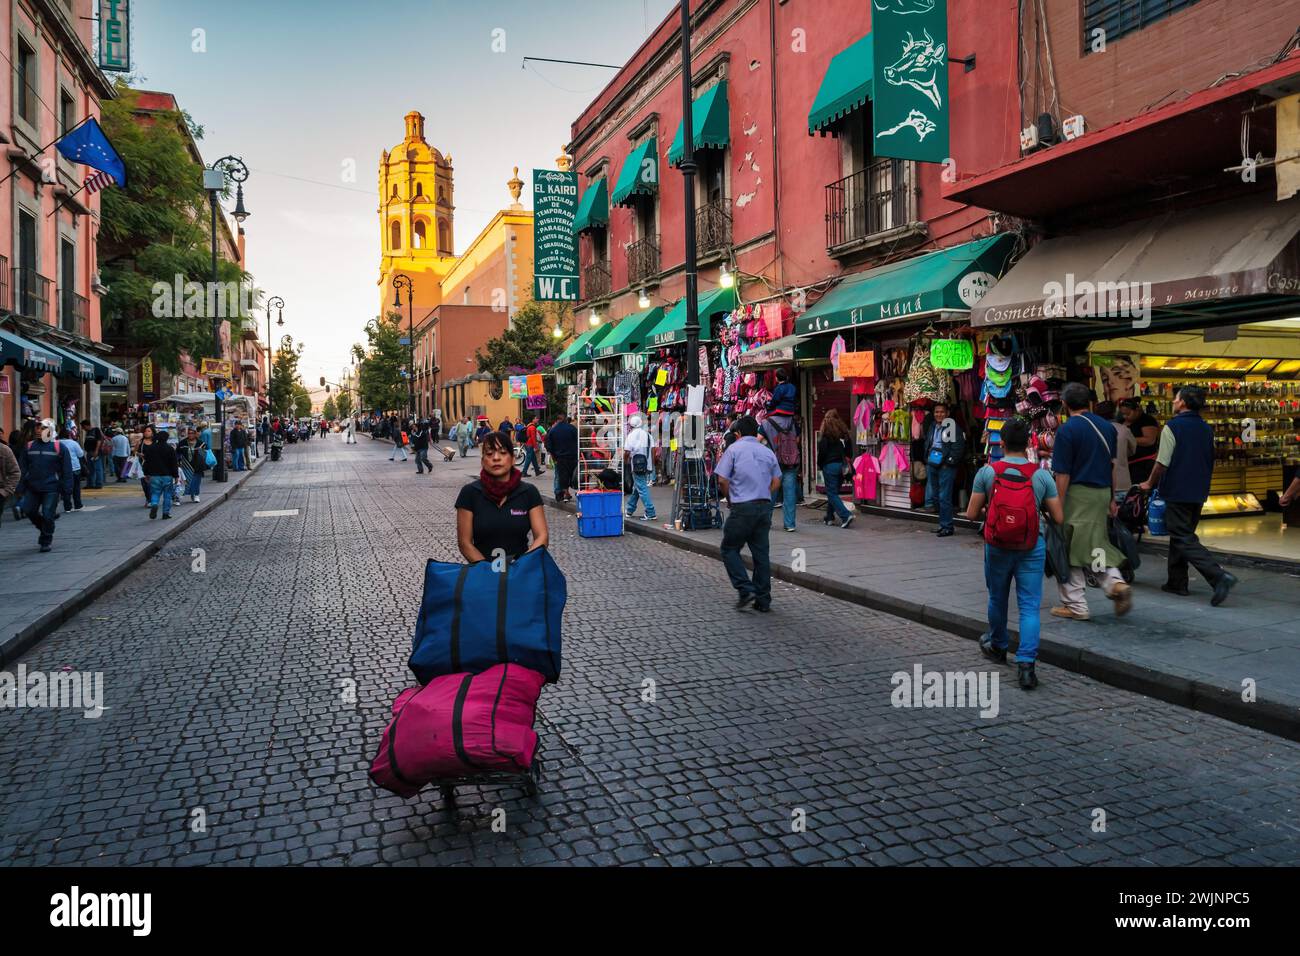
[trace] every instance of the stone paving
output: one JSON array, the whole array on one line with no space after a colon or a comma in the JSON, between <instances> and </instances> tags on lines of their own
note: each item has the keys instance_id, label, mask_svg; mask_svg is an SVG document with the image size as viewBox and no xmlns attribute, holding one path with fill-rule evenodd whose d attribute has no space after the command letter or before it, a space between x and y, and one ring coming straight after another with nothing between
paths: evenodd
<instances>
[{"instance_id":1,"label":"stone paving","mask_svg":"<svg viewBox=\"0 0 1300 956\"><path fill-rule=\"evenodd\" d=\"M478 462L436 463L432 478L386 459L390 446L330 436L255 474L215 515L193 525L138 570L19 659L28 671L103 671L106 713L93 720L74 710L0 709L0 863L9 864L720 864L1283 864L1300 862L1300 745L1043 665L1039 690L1019 692L1008 669L986 667L969 640L778 582L772 615L735 611L721 563L644 537L580 540L573 516L550 510L552 548L569 581L563 676L543 692L539 722L546 776L535 799L515 785L461 787L458 810L447 812L434 789L408 802L374 788L365 775L396 693L411 682L405 666L426 558L454 559L452 501ZM999 672L998 716L986 719L969 707L896 708L892 674L927 670ZM206 549L206 570L192 571L193 547ZM253 512L284 509L298 515L256 518Z\"/></svg>"}]
</instances>

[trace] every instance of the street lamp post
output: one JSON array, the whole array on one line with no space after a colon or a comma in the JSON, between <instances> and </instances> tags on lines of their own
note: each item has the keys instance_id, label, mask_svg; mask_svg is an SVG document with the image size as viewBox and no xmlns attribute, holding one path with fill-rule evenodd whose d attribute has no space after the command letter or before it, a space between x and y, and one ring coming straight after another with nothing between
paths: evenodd
<instances>
[{"instance_id":1,"label":"street lamp post","mask_svg":"<svg viewBox=\"0 0 1300 956\"><path fill-rule=\"evenodd\" d=\"M394 306L398 309L400 317L401 297L401 290L405 288L407 292L408 322L408 396L409 414L414 419L415 413L413 334L413 281L405 274L398 274L392 278L392 283L395 293Z\"/></svg>"},{"instance_id":2,"label":"street lamp post","mask_svg":"<svg viewBox=\"0 0 1300 956\"><path fill-rule=\"evenodd\" d=\"M282 309L285 301L277 295L267 300L266 304L267 316L267 349L268 355L267 378L267 400L268 410L273 413L272 400L273 365L274 355L271 333L271 308L277 309L279 316L278 326L283 326Z\"/></svg>"},{"instance_id":3,"label":"street lamp post","mask_svg":"<svg viewBox=\"0 0 1300 956\"><path fill-rule=\"evenodd\" d=\"M680 168L683 178L685 226L685 281L686 321L684 329L687 341L687 385L699 386L699 330L697 279L696 217L695 179L697 167L694 155L693 130L693 93L690 39L690 0L680 0L683 114L682 122L683 140L683 152Z\"/></svg>"},{"instance_id":4,"label":"street lamp post","mask_svg":"<svg viewBox=\"0 0 1300 956\"><path fill-rule=\"evenodd\" d=\"M218 197L227 187L227 178L237 184L236 207L231 214L240 225L250 216L244 206L242 185L248 177L249 170L242 160L234 156L226 156L216 161L204 171L204 187L208 191L211 211L211 276L212 288L208 297L209 304L214 304L217 300L216 292L219 284L217 235ZM213 481L222 482L227 480L224 452L226 433L224 411L224 398L216 393L214 399L219 436L219 447L216 453L216 463L212 475ZM211 316L215 355L219 359L225 358L221 337L222 317L214 307ZM219 384L215 392L219 393L223 390ZM225 383L225 378L217 378L219 383Z\"/></svg>"}]
</instances>

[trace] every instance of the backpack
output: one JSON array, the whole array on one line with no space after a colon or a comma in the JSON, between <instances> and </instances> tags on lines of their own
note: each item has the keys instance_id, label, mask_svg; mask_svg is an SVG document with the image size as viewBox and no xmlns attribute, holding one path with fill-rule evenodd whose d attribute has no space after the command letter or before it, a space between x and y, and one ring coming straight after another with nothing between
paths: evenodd
<instances>
[{"instance_id":1,"label":"backpack","mask_svg":"<svg viewBox=\"0 0 1300 956\"><path fill-rule=\"evenodd\" d=\"M1010 465L1003 461L990 464L994 472L994 482L990 492L987 517L984 529L984 539L988 544L1007 550L1026 551L1036 547L1039 531L1039 517L1037 501L1032 484L1032 473L1028 476L1008 473L1011 468L1030 468L1025 465Z\"/></svg>"},{"instance_id":2,"label":"backpack","mask_svg":"<svg viewBox=\"0 0 1300 956\"><path fill-rule=\"evenodd\" d=\"M772 429L775 438L774 449L778 462L782 468L789 468L798 467L800 460L800 447L799 438L793 419L788 429L783 430L773 422Z\"/></svg>"}]
</instances>

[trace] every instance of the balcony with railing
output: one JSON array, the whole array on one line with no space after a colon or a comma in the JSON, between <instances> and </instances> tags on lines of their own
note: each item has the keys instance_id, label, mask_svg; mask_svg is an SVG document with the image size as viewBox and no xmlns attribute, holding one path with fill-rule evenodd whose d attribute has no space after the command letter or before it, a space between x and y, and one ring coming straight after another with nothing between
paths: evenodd
<instances>
[{"instance_id":1,"label":"balcony with railing","mask_svg":"<svg viewBox=\"0 0 1300 956\"><path fill-rule=\"evenodd\" d=\"M583 269L582 274L581 292L583 302L604 298L610 294L612 286L611 274L608 262L601 261L592 263Z\"/></svg>"},{"instance_id":2,"label":"balcony with railing","mask_svg":"<svg viewBox=\"0 0 1300 956\"><path fill-rule=\"evenodd\" d=\"M853 251L871 243L873 238L910 225L908 187L905 162L894 159L876 160L865 168L826 187L827 248L833 254Z\"/></svg>"},{"instance_id":3,"label":"balcony with railing","mask_svg":"<svg viewBox=\"0 0 1300 956\"><path fill-rule=\"evenodd\" d=\"M632 243L627 248L628 278L629 287L659 275L660 269L659 236L649 236Z\"/></svg>"},{"instance_id":4,"label":"balcony with railing","mask_svg":"<svg viewBox=\"0 0 1300 956\"><path fill-rule=\"evenodd\" d=\"M8 258L0 255L0 312L6 312L11 311L11 302L9 294L9 278L10 272L8 266Z\"/></svg>"},{"instance_id":5,"label":"balcony with railing","mask_svg":"<svg viewBox=\"0 0 1300 956\"><path fill-rule=\"evenodd\" d=\"M12 271L13 279L14 301L13 311L20 316L49 324L49 309L51 280L38 274L33 268L14 267Z\"/></svg>"},{"instance_id":6,"label":"balcony with railing","mask_svg":"<svg viewBox=\"0 0 1300 956\"><path fill-rule=\"evenodd\" d=\"M703 262L726 256L730 251L732 240L732 220L729 202L724 199L706 203L696 211L696 246L698 259Z\"/></svg>"},{"instance_id":7,"label":"balcony with railing","mask_svg":"<svg viewBox=\"0 0 1300 956\"><path fill-rule=\"evenodd\" d=\"M69 290L59 290L59 325L62 330L84 337L88 335L88 311L89 302L87 298Z\"/></svg>"}]
</instances>

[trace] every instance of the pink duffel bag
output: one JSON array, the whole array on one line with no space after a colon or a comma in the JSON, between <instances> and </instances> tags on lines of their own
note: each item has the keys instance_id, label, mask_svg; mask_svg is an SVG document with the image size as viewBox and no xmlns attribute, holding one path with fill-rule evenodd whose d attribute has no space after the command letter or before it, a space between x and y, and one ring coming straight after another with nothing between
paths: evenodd
<instances>
[{"instance_id":1,"label":"pink duffel bag","mask_svg":"<svg viewBox=\"0 0 1300 956\"><path fill-rule=\"evenodd\" d=\"M462 777L488 771L528 772L539 740L533 726L538 698L545 679L542 674L515 664L498 664L476 675L461 673L436 677L423 687L409 688L398 695L393 704L394 717L386 729L369 773L374 784L406 798L413 796L434 779Z\"/></svg>"}]
</instances>

